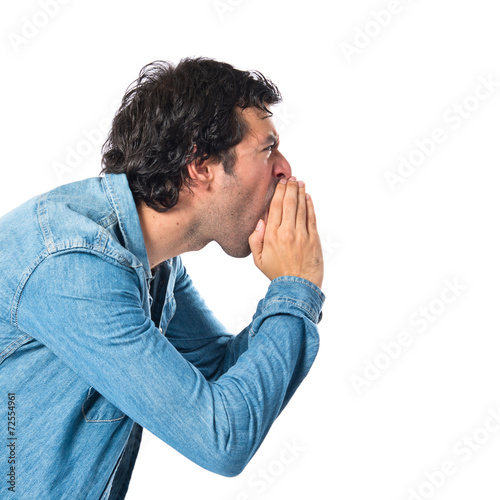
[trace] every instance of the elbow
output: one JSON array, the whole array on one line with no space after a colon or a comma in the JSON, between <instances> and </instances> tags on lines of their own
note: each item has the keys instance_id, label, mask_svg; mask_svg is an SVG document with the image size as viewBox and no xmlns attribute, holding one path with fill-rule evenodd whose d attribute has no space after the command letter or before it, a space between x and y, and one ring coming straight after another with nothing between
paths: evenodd
<instances>
[{"instance_id":1,"label":"elbow","mask_svg":"<svg viewBox=\"0 0 500 500\"><path fill-rule=\"evenodd\" d=\"M202 451L198 447L197 459L204 463L197 462L203 467L216 474L225 477L236 477L242 473L259 447L265 434L262 430L262 426L257 413L242 394L237 386L232 398L227 397L219 388L219 382L211 383L214 396L214 409L205 420L207 426Z\"/></svg>"},{"instance_id":2,"label":"elbow","mask_svg":"<svg viewBox=\"0 0 500 500\"><path fill-rule=\"evenodd\" d=\"M209 471L224 477L235 477L241 474L245 469L251 458L248 453L239 453L223 451L223 452L212 454L210 462L203 465Z\"/></svg>"},{"instance_id":3,"label":"elbow","mask_svg":"<svg viewBox=\"0 0 500 500\"><path fill-rule=\"evenodd\" d=\"M209 469L216 474L221 476L230 478L235 477L241 474L245 468L248 462L246 461L231 460L221 459Z\"/></svg>"}]
</instances>

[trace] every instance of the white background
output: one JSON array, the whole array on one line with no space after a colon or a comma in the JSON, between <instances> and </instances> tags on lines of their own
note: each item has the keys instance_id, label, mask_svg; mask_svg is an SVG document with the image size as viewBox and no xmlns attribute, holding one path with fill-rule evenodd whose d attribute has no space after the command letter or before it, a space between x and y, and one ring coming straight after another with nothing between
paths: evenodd
<instances>
[{"instance_id":1,"label":"white background","mask_svg":"<svg viewBox=\"0 0 500 500\"><path fill-rule=\"evenodd\" d=\"M2 102L0 216L32 196L67 182L98 175L100 169L101 123L112 118L116 103L144 65L158 58L177 62L184 56L207 56L226 61L242 69L258 69L277 83L285 100L276 119L284 152L298 178L304 179L315 202L324 245L326 302L320 327L321 348L313 368L245 471L237 478L222 478L193 464L150 433L145 434L127 499L286 500L309 498L321 500L340 499L400 500L423 498L458 500L499 498L500 428L488 415L500 410L498 217L500 102L500 87L479 88L480 101L473 97L482 79L500 82L498 11L493 0L404 0L398 1L352 0L298 2L251 0L201 0L180 2L71 0L47 17L38 1L26 0L4 4L1 19ZM249 259L231 260L217 246L184 257L193 280L222 321L235 333L245 325L269 284ZM400 156L422 161L391 191L385 173L398 173ZM429 155L419 157L415 140L428 141L437 127L447 139L428 148ZM461 285L459 296L445 290L448 305L439 299L447 281ZM69 148L81 150L80 161L67 165ZM393 343L404 331L410 344L397 349ZM371 377L357 391L352 377ZM420 307L435 311L428 321L419 316ZM434 474L446 461L453 474ZM382 344L393 346L393 360L384 354ZM466 105L468 117L457 118L458 106ZM56 164L67 166L67 172L56 174ZM296 448L295 455L285 451L286 443ZM370 362L379 366L366 371Z\"/></svg>"}]
</instances>

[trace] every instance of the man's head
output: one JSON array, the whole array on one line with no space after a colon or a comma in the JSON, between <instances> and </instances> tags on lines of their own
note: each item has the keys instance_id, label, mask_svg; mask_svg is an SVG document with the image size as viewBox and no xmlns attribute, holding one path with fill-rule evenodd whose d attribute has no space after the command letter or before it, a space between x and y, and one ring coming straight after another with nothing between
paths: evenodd
<instances>
[{"instance_id":1,"label":"man's head","mask_svg":"<svg viewBox=\"0 0 500 500\"><path fill-rule=\"evenodd\" d=\"M281 94L275 85L258 72L240 71L228 64L205 58L185 58L176 66L164 61L157 61L147 65L142 69L138 78L128 89L114 118L111 130L103 149L103 164L102 173L125 173L136 203L141 202L162 213L177 204L180 189L190 184L187 165L193 161L197 163L207 160L222 163L226 174L231 174L236 160L234 147L242 141L248 131L247 122L242 118L241 110L254 107L268 115L272 115L268 107L281 101Z\"/></svg>"},{"instance_id":2,"label":"man's head","mask_svg":"<svg viewBox=\"0 0 500 500\"><path fill-rule=\"evenodd\" d=\"M150 64L141 70L138 80L128 89L113 122L112 128L103 149L103 173L125 173L137 206L144 205L157 212L182 215L175 223L184 226L184 237L189 241L185 248L200 248L214 240L230 255L242 258L250 253L248 239L259 219L265 217L279 177L291 176L290 165L278 150L279 140L269 107L281 101L279 90L260 73L240 71L225 63L203 58L182 60L176 67L161 60Z\"/></svg>"}]
</instances>

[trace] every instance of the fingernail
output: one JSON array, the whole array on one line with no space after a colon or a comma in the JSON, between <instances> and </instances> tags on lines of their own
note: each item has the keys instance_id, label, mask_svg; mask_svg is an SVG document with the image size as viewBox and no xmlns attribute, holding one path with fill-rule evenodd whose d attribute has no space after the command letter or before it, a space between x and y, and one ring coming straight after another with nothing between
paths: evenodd
<instances>
[{"instance_id":1,"label":"fingernail","mask_svg":"<svg viewBox=\"0 0 500 500\"><path fill-rule=\"evenodd\" d=\"M282 184L287 184L287 179L285 178L281 178L279 182Z\"/></svg>"},{"instance_id":2,"label":"fingernail","mask_svg":"<svg viewBox=\"0 0 500 500\"><path fill-rule=\"evenodd\" d=\"M311 198L310 194L307 193L306 196L306 200L310 200Z\"/></svg>"},{"instance_id":3,"label":"fingernail","mask_svg":"<svg viewBox=\"0 0 500 500\"><path fill-rule=\"evenodd\" d=\"M300 187L304 187L305 185L306 184L302 181L298 181L298 186Z\"/></svg>"},{"instance_id":4,"label":"fingernail","mask_svg":"<svg viewBox=\"0 0 500 500\"><path fill-rule=\"evenodd\" d=\"M261 229L263 225L263 221L261 220L260 219L256 227L256 231L259 232Z\"/></svg>"},{"instance_id":5,"label":"fingernail","mask_svg":"<svg viewBox=\"0 0 500 500\"><path fill-rule=\"evenodd\" d=\"M292 176L288 179L291 181L296 181L296 177Z\"/></svg>"}]
</instances>

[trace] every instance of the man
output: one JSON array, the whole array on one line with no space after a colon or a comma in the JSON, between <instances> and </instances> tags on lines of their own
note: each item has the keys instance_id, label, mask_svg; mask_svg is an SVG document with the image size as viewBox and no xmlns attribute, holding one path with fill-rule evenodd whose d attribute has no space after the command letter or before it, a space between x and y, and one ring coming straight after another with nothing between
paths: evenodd
<instances>
[{"instance_id":1,"label":"man","mask_svg":"<svg viewBox=\"0 0 500 500\"><path fill-rule=\"evenodd\" d=\"M268 108L282 99L277 88L259 73L242 72L227 64L208 59L185 59L176 66L159 61L146 66L124 97L103 150L102 176L67 184L29 200L0 219L1 270L0 275L0 377L3 401L9 404L9 446L1 462L11 467L3 491L11 490L24 499L124 499L139 448L143 426L201 467L225 476L235 476L243 470L310 369L319 348L317 324L321 318L323 261L312 201L301 182L292 177L290 166L279 150L279 140ZM201 248L214 240L232 257L252 256L256 265L271 281L265 298L260 301L251 324L237 335L230 335L207 308L183 266L180 254Z\"/></svg>"}]
</instances>

